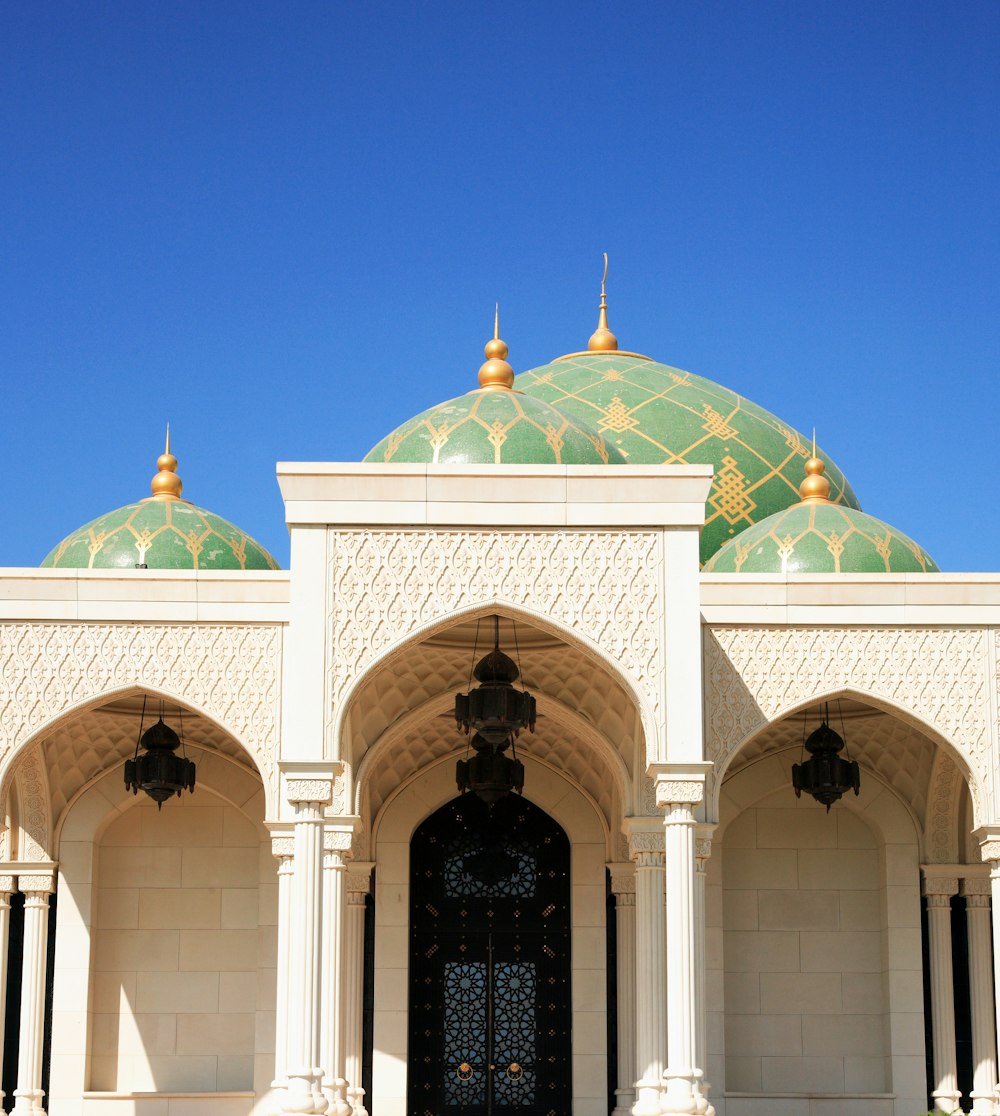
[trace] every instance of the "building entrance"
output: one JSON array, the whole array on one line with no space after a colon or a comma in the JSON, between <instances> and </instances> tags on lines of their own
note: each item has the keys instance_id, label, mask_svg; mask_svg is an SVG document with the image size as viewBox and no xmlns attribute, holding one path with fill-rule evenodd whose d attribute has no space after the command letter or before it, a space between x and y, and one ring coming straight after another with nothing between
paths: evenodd
<instances>
[{"instance_id":1,"label":"building entrance","mask_svg":"<svg viewBox=\"0 0 1000 1116\"><path fill-rule=\"evenodd\" d=\"M445 805L421 824L411 840L411 868L408 1116L569 1116L571 1100L571 1052L569 839L559 825L533 804L512 794L489 806L470 793Z\"/></svg>"}]
</instances>

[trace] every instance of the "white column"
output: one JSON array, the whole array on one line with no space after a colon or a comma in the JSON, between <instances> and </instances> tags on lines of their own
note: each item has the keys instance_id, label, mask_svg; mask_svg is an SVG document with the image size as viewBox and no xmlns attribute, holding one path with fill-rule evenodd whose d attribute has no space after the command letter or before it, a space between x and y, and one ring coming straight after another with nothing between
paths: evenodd
<instances>
[{"instance_id":1,"label":"white column","mask_svg":"<svg viewBox=\"0 0 1000 1116\"><path fill-rule=\"evenodd\" d=\"M627 1116L632 1110L635 1100L636 1063L635 1046L636 1021L635 1008L636 983L635 945L636 923L636 888L635 869L631 863L610 863L609 868L612 892L615 898L616 938L616 994L617 1073L616 1102L612 1116Z\"/></svg>"},{"instance_id":2,"label":"white column","mask_svg":"<svg viewBox=\"0 0 1000 1116\"><path fill-rule=\"evenodd\" d=\"M368 1116L364 1103L365 1092L362 1086L364 983L364 938L365 902L370 890L373 863L351 862L348 867L346 878L347 902L344 932L343 988L345 1077L348 1083L347 1095L356 1116Z\"/></svg>"},{"instance_id":3,"label":"white column","mask_svg":"<svg viewBox=\"0 0 1000 1116\"><path fill-rule=\"evenodd\" d=\"M958 878L924 877L923 888L927 901L933 1044L933 1096L937 1109L949 1113L958 1109L961 1095L957 1085L957 1062L956 1051L950 898L958 892Z\"/></svg>"},{"instance_id":4,"label":"white column","mask_svg":"<svg viewBox=\"0 0 1000 1116\"><path fill-rule=\"evenodd\" d=\"M695 848L695 909L694 913L695 951L695 1060L703 1076L694 1085L700 1098L698 1111L706 1116L714 1116L715 1110L708 1100L710 1086L704 1076L707 1059L706 1000L706 874L707 862L711 855L711 836L715 826L700 825L696 827Z\"/></svg>"},{"instance_id":5,"label":"white column","mask_svg":"<svg viewBox=\"0 0 1000 1116\"><path fill-rule=\"evenodd\" d=\"M290 950L287 1088L284 1100L284 1112L306 1116L324 1116L328 1104L322 1092L323 1073L320 1063L320 1044L323 806L330 799L331 785L329 779L287 779L287 797L294 806L294 850L293 903Z\"/></svg>"},{"instance_id":6,"label":"white column","mask_svg":"<svg viewBox=\"0 0 1000 1116\"><path fill-rule=\"evenodd\" d=\"M24 896L24 933L18 1063L14 1110L20 1116L33 1116L43 1113L42 1069L45 999L47 928L49 896L53 888L53 878L48 875L21 875L17 883Z\"/></svg>"},{"instance_id":7,"label":"white column","mask_svg":"<svg viewBox=\"0 0 1000 1116\"><path fill-rule=\"evenodd\" d=\"M695 845L695 822L693 808L702 798L702 780L670 778L656 781L657 805L664 809L666 896L667 1013L667 1058L663 1112L676 1115L704 1112L707 1106L700 1092L701 1072L696 1063L696 1038Z\"/></svg>"},{"instance_id":8,"label":"white column","mask_svg":"<svg viewBox=\"0 0 1000 1116\"><path fill-rule=\"evenodd\" d=\"M287 1075L289 1040L288 1036L291 923L293 905L294 839L289 836L272 836L272 853L278 861L277 876L278 885L275 1034L275 1067L272 1089L284 1089L287 1085Z\"/></svg>"},{"instance_id":9,"label":"white column","mask_svg":"<svg viewBox=\"0 0 1000 1116\"><path fill-rule=\"evenodd\" d=\"M632 830L629 839L629 853L635 864L635 1072L635 1099L632 1109L633 1116L660 1116L662 1075L666 1045L665 1024L665 957L663 871L664 858L662 833Z\"/></svg>"},{"instance_id":10,"label":"white column","mask_svg":"<svg viewBox=\"0 0 1000 1116\"><path fill-rule=\"evenodd\" d=\"M324 834L323 871L322 980L321 1038L322 1060L325 1069L324 1090L328 1103L327 1116L350 1116L352 1109L346 1097L347 1083L342 1073L343 1061L342 944L344 905L344 855L350 848L351 834L335 829L327 829Z\"/></svg>"},{"instance_id":11,"label":"white column","mask_svg":"<svg viewBox=\"0 0 1000 1116\"><path fill-rule=\"evenodd\" d=\"M4 1036L4 1028L6 1013L6 1000L8 957L10 896L15 888L14 877L10 875L0 875L0 1050L3 1050ZM0 1102L5 1095L0 1089Z\"/></svg>"},{"instance_id":12,"label":"white column","mask_svg":"<svg viewBox=\"0 0 1000 1116\"><path fill-rule=\"evenodd\" d=\"M962 882L962 893L966 898L973 1065L973 1084L970 1096L973 1102L971 1112L975 1116L994 1116L997 1111L996 1083L997 1079L996 1031L991 987L993 979L991 945L990 880L982 877L967 877Z\"/></svg>"}]
</instances>

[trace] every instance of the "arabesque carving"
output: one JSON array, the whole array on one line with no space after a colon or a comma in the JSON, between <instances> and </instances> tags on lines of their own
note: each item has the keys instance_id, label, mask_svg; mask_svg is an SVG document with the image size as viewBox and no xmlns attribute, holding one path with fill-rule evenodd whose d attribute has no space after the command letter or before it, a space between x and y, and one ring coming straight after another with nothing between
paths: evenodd
<instances>
[{"instance_id":1,"label":"arabesque carving","mask_svg":"<svg viewBox=\"0 0 1000 1116\"><path fill-rule=\"evenodd\" d=\"M937 749L928 795L926 825L926 853L929 863L956 863L959 858L958 806L962 780L957 767L945 751Z\"/></svg>"},{"instance_id":2,"label":"arabesque carving","mask_svg":"<svg viewBox=\"0 0 1000 1116\"><path fill-rule=\"evenodd\" d=\"M985 761L989 743L988 702L987 633L984 629L908 628L778 628L716 627L705 633L704 652L706 727L706 757L721 766L731 753L763 725L811 699L843 688L882 698L933 727L968 756L981 786L990 787Z\"/></svg>"},{"instance_id":3,"label":"arabesque carving","mask_svg":"<svg viewBox=\"0 0 1000 1116\"><path fill-rule=\"evenodd\" d=\"M52 859L51 844L50 799L45 769L37 743L26 751L17 766L15 777L20 807L20 828L18 848L18 859L25 861L43 861Z\"/></svg>"},{"instance_id":4,"label":"arabesque carving","mask_svg":"<svg viewBox=\"0 0 1000 1116\"><path fill-rule=\"evenodd\" d=\"M658 581L662 560L659 534L652 531L612 532L498 530L490 532L397 530L377 531L340 531L335 536L331 561L331 612L327 621L332 645L328 679L330 698L328 733L346 690L365 668L415 630L453 613L495 599L545 615L594 642L642 694L653 717L658 719L664 680L661 642L662 598Z\"/></svg>"},{"instance_id":5,"label":"arabesque carving","mask_svg":"<svg viewBox=\"0 0 1000 1116\"><path fill-rule=\"evenodd\" d=\"M38 729L88 698L134 686L169 692L205 712L226 727L250 751L273 791L277 748L280 663L280 628L270 625L80 623L0 624L0 677L4 696L0 711L0 760Z\"/></svg>"}]
</instances>

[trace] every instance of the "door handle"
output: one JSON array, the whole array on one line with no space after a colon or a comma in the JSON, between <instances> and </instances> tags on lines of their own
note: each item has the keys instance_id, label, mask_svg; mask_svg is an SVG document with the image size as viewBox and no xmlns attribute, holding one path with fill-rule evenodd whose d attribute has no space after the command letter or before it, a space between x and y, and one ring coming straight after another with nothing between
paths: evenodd
<instances>
[{"instance_id":1,"label":"door handle","mask_svg":"<svg viewBox=\"0 0 1000 1116\"><path fill-rule=\"evenodd\" d=\"M511 1081L519 1081L523 1075L523 1068L518 1062L512 1062L507 1069L506 1074L507 1078Z\"/></svg>"},{"instance_id":2,"label":"door handle","mask_svg":"<svg viewBox=\"0 0 1000 1116\"><path fill-rule=\"evenodd\" d=\"M473 1075L473 1067L467 1062L462 1062L456 1070L456 1077L462 1081L470 1081Z\"/></svg>"}]
</instances>

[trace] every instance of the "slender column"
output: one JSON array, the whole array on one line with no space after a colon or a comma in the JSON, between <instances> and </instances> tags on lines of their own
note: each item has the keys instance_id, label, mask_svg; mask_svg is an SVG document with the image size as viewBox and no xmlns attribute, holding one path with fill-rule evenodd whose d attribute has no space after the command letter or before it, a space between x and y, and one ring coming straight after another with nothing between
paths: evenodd
<instances>
[{"instance_id":1,"label":"slender column","mask_svg":"<svg viewBox=\"0 0 1000 1116\"><path fill-rule=\"evenodd\" d=\"M345 1076L348 1082L347 1096L355 1116L368 1116L364 1103L365 1090L362 1086L364 986L364 939L365 901L370 889L373 863L352 862L348 867L346 878L347 901L344 933L343 988Z\"/></svg>"},{"instance_id":2,"label":"slender column","mask_svg":"<svg viewBox=\"0 0 1000 1116\"><path fill-rule=\"evenodd\" d=\"M20 1116L37 1116L45 1111L42 1106L43 1035L44 1029L47 928L49 896L53 888L53 878L48 875L21 875L17 883L25 898L23 959L18 1062L14 1110Z\"/></svg>"},{"instance_id":3,"label":"slender column","mask_svg":"<svg viewBox=\"0 0 1000 1116\"><path fill-rule=\"evenodd\" d=\"M635 1102L636 1060L635 1042L636 1026L635 1004L636 986L635 938L636 932L636 886L635 869L631 863L611 863L609 867L612 892L615 898L616 935L617 1045L617 1073L616 1102L612 1116L628 1116Z\"/></svg>"},{"instance_id":4,"label":"slender column","mask_svg":"<svg viewBox=\"0 0 1000 1116\"><path fill-rule=\"evenodd\" d=\"M272 853L278 861L277 875L278 887L275 1034L275 1067L272 1088L283 1089L287 1087L289 998L289 981L293 878L294 866L294 839L287 836L274 836L272 840Z\"/></svg>"},{"instance_id":5,"label":"slender column","mask_svg":"<svg viewBox=\"0 0 1000 1116\"><path fill-rule=\"evenodd\" d=\"M956 1051L950 898L958 892L958 881L954 878L924 877L923 891L927 899L933 1043L933 1073L934 1087L932 1095L939 1110L950 1113L958 1109L961 1095L957 1085L957 1060Z\"/></svg>"},{"instance_id":6,"label":"slender column","mask_svg":"<svg viewBox=\"0 0 1000 1116\"><path fill-rule=\"evenodd\" d=\"M695 951L695 1047L696 1064L702 1072L701 1080L694 1083L700 1099L698 1111L706 1116L714 1116L715 1110L708 1100L710 1085L704 1077L707 1058L706 1007L706 866L711 854L711 835L715 827L699 824L696 828L695 847L694 937Z\"/></svg>"},{"instance_id":7,"label":"slender column","mask_svg":"<svg viewBox=\"0 0 1000 1116\"><path fill-rule=\"evenodd\" d=\"M6 1001L9 931L10 894L15 890L14 876L10 875L0 875L0 1050L4 1046L4 1028L6 1013ZM0 1102L5 1095L0 1089Z\"/></svg>"},{"instance_id":8,"label":"slender column","mask_svg":"<svg viewBox=\"0 0 1000 1116\"><path fill-rule=\"evenodd\" d=\"M635 864L635 1072L635 1099L632 1109L633 1116L659 1116L665 1046L665 957L663 873L664 858L662 833L632 830L629 842L630 856Z\"/></svg>"},{"instance_id":9,"label":"slender column","mask_svg":"<svg viewBox=\"0 0 1000 1116\"><path fill-rule=\"evenodd\" d=\"M328 828L324 835L323 870L322 982L321 1042L323 1064L325 1068L324 1090L328 1103L326 1116L350 1116L352 1109L346 1097L347 1082L342 1075L343 1064L342 944L344 905L344 854L350 849L351 833Z\"/></svg>"},{"instance_id":10,"label":"slender column","mask_svg":"<svg viewBox=\"0 0 1000 1116\"><path fill-rule=\"evenodd\" d=\"M962 894L966 897L973 1066L973 1084L970 1096L973 1102L971 1110L972 1116L994 1116L997 1111L997 1099L995 1090L997 1078L996 1032L991 987L993 978L991 948L990 880L982 877L968 877L962 880Z\"/></svg>"},{"instance_id":11,"label":"slender column","mask_svg":"<svg viewBox=\"0 0 1000 1116\"><path fill-rule=\"evenodd\" d=\"M287 1089L284 1100L284 1112L320 1116L326 1112L327 1102L322 1092L323 1071L320 1065L320 988L321 964L323 804L330 799L331 785L329 779L289 779L286 784L288 800L294 804L294 848L293 907L289 996Z\"/></svg>"},{"instance_id":12,"label":"slender column","mask_svg":"<svg viewBox=\"0 0 1000 1116\"><path fill-rule=\"evenodd\" d=\"M702 798L701 779L668 779L656 783L657 804L664 809L666 893L667 1009L667 1061L663 1113L692 1114L706 1111L707 1106L700 1092L701 1072L696 1063L696 1038L695 847L695 823L693 808Z\"/></svg>"}]
</instances>

